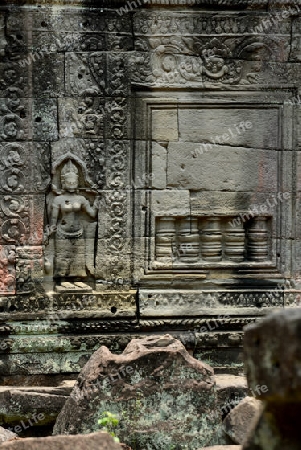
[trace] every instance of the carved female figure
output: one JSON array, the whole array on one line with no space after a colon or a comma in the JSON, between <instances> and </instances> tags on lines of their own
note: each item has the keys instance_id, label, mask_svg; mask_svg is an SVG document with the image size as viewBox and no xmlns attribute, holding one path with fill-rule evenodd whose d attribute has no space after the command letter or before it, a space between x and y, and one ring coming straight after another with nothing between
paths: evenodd
<instances>
[{"instance_id":1,"label":"carved female figure","mask_svg":"<svg viewBox=\"0 0 301 450\"><path fill-rule=\"evenodd\" d=\"M98 208L95 201L91 207L89 200L78 193L79 181L78 169L70 159L63 167L61 171L61 177L62 193L54 198L51 205L51 232L54 232L54 277L78 277L82 278L94 273L94 266L88 262L94 259L94 241L96 225L96 221L91 220L96 217Z\"/></svg>"}]
</instances>

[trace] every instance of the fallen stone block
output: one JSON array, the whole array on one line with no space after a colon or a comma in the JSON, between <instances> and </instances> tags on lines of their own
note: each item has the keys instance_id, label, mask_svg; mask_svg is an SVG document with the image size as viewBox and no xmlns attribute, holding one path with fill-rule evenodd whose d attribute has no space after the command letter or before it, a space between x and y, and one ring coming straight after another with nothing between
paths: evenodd
<instances>
[{"instance_id":1,"label":"fallen stone block","mask_svg":"<svg viewBox=\"0 0 301 450\"><path fill-rule=\"evenodd\" d=\"M224 420L223 423L223 428L227 435L232 439L234 443L239 444L243 444L247 436L255 421L257 421L262 411L262 406L261 402L253 397L248 396L243 399L235 408L231 410Z\"/></svg>"},{"instance_id":2,"label":"fallen stone block","mask_svg":"<svg viewBox=\"0 0 301 450\"><path fill-rule=\"evenodd\" d=\"M32 421L34 415L36 419L39 414L40 416L39 420L34 419L34 425L44 425L49 423L53 423L64 405L72 389L72 386L70 382L70 386L54 387L18 387L6 386L0 387L0 423L10 424L14 425L23 420L24 422Z\"/></svg>"},{"instance_id":3,"label":"fallen stone block","mask_svg":"<svg viewBox=\"0 0 301 450\"><path fill-rule=\"evenodd\" d=\"M218 420L216 414L212 414L216 404L214 385L213 369L190 356L181 342L168 335L132 340L121 355L114 355L104 346L94 353L79 375L78 382L57 419L54 429L54 434L74 434L95 431L98 427L97 423L103 412L108 411L118 416L120 421L115 432L121 441L138 450L146 448L160 450L166 450L173 447L194 450L203 445L219 443L217 439Z\"/></svg>"},{"instance_id":4,"label":"fallen stone block","mask_svg":"<svg viewBox=\"0 0 301 450\"><path fill-rule=\"evenodd\" d=\"M264 399L264 409L254 429L243 445L243 450L301 450L301 429L300 425L301 409L301 374L300 370L301 364L301 310L298 308L274 313L258 323L246 326L244 341L245 365L249 387L257 394L257 398Z\"/></svg>"},{"instance_id":5,"label":"fallen stone block","mask_svg":"<svg viewBox=\"0 0 301 450\"><path fill-rule=\"evenodd\" d=\"M114 442L113 438L108 433L97 432L99 433L94 433L85 435L67 436L59 436L36 438L27 438L5 443L1 446L1 450L54 450L121 450L121 446Z\"/></svg>"}]
</instances>

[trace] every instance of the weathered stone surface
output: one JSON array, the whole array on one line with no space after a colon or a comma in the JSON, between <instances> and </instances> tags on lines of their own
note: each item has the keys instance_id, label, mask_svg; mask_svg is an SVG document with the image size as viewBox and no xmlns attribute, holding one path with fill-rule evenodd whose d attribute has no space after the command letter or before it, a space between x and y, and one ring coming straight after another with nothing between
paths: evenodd
<instances>
[{"instance_id":1,"label":"weathered stone surface","mask_svg":"<svg viewBox=\"0 0 301 450\"><path fill-rule=\"evenodd\" d=\"M13 432L2 427L0 427L0 443L2 443L13 439L18 436L14 433Z\"/></svg>"},{"instance_id":2,"label":"weathered stone surface","mask_svg":"<svg viewBox=\"0 0 301 450\"><path fill-rule=\"evenodd\" d=\"M300 309L295 308L272 314L258 324L247 327L245 333L244 346L246 370L249 386L257 392L257 398L264 399L264 409L252 432L244 444L244 450L267 450L271 448L278 450L289 449L296 450L300 448L301 432L298 418L301 412L301 381L299 368L300 364L300 335L301 313ZM266 389L262 390L264 385Z\"/></svg>"},{"instance_id":3,"label":"weathered stone surface","mask_svg":"<svg viewBox=\"0 0 301 450\"><path fill-rule=\"evenodd\" d=\"M121 446L113 441L112 437L106 433L99 432L86 435L68 436L59 436L40 438L27 438L2 444L3 450L42 450L46 448L50 450L121 450Z\"/></svg>"},{"instance_id":4,"label":"weathered stone surface","mask_svg":"<svg viewBox=\"0 0 301 450\"><path fill-rule=\"evenodd\" d=\"M54 428L54 434L86 432L97 429L97 419L103 412L108 410L118 415L121 421L115 432L122 441L141 449L147 446L164 450L170 445L178 445L192 449L204 443L216 442L217 436L214 432L218 419L207 416L215 404L213 371L210 367L191 357L180 342L169 335L163 335L140 340L135 339L127 346L122 355L114 355L105 347L101 347L91 358L82 371L76 385L58 418ZM183 411L185 411L185 419L183 422ZM208 433L212 435L208 439Z\"/></svg>"},{"instance_id":5,"label":"weathered stone surface","mask_svg":"<svg viewBox=\"0 0 301 450\"><path fill-rule=\"evenodd\" d=\"M259 417L262 411L262 406L261 402L253 397L246 397L233 409L232 409L226 417L223 422L223 429L233 441L237 444L243 444L250 431Z\"/></svg>"}]
</instances>

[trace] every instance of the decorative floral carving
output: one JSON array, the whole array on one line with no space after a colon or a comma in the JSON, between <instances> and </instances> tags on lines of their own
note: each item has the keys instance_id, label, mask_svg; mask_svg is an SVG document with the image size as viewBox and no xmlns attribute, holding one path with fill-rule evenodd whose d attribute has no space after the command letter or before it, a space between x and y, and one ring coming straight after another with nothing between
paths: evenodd
<instances>
[{"instance_id":1,"label":"decorative floral carving","mask_svg":"<svg viewBox=\"0 0 301 450\"><path fill-rule=\"evenodd\" d=\"M9 245L0 246L0 295L9 295L15 293L16 284L15 265L15 246Z\"/></svg>"}]
</instances>

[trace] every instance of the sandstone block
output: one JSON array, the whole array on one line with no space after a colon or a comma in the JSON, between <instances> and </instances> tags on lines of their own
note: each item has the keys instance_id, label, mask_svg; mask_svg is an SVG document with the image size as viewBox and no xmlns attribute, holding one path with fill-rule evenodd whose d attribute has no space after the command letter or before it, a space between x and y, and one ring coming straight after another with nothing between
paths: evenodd
<instances>
[{"instance_id":1,"label":"sandstone block","mask_svg":"<svg viewBox=\"0 0 301 450\"><path fill-rule=\"evenodd\" d=\"M109 411L117 415L120 420L116 433L120 440L137 449L151 448L161 450L165 450L175 444L182 448L194 449L203 444L217 443L214 431L218 420L214 414L210 414L215 405L213 370L208 366L190 356L181 343L169 335L138 339L133 339L121 355L114 355L104 346L94 353L80 374L76 385L59 416L54 428L54 434L86 433L97 429L97 421L104 411ZM212 433L212 439L208 439L208 433Z\"/></svg>"},{"instance_id":2,"label":"sandstone block","mask_svg":"<svg viewBox=\"0 0 301 450\"><path fill-rule=\"evenodd\" d=\"M234 107L230 109L215 108L193 109L179 109L179 133L182 140L193 142L216 142L225 145L258 148L274 148L278 146L276 129L278 125L278 111L275 109L239 109Z\"/></svg>"},{"instance_id":3,"label":"sandstone block","mask_svg":"<svg viewBox=\"0 0 301 450\"><path fill-rule=\"evenodd\" d=\"M295 450L300 449L301 435L300 423L301 407L300 345L301 311L298 307L272 314L257 324L246 327L244 353L245 351L245 364L249 386L265 401L264 409L252 432L244 444L243 450Z\"/></svg>"},{"instance_id":4,"label":"sandstone block","mask_svg":"<svg viewBox=\"0 0 301 450\"><path fill-rule=\"evenodd\" d=\"M243 399L235 408L231 410L224 420L223 423L225 431L235 443L242 444L245 440L247 435L255 421L257 420L262 410L261 402L253 397L248 396Z\"/></svg>"},{"instance_id":5,"label":"sandstone block","mask_svg":"<svg viewBox=\"0 0 301 450\"><path fill-rule=\"evenodd\" d=\"M2 444L3 450L42 450L46 449L51 450L120 450L121 446L113 441L112 437L106 433L99 432L82 436L81 435L71 436L60 436L37 438L26 438Z\"/></svg>"},{"instance_id":6,"label":"sandstone block","mask_svg":"<svg viewBox=\"0 0 301 450\"><path fill-rule=\"evenodd\" d=\"M255 392L260 390L260 398L264 400L291 401L300 401L301 397L301 379L299 369L301 363L300 344L301 310L298 307L290 310L280 312L276 312L270 315L257 324L252 324L246 327L246 332L244 338L244 349L246 370L249 387ZM261 386L268 386L262 392Z\"/></svg>"},{"instance_id":7,"label":"sandstone block","mask_svg":"<svg viewBox=\"0 0 301 450\"><path fill-rule=\"evenodd\" d=\"M198 152L198 149L204 150L202 145L189 142L171 142L168 147L167 182L167 187L171 188L196 190L234 191L262 191L273 192L277 191L276 177L277 163L277 152L267 150L253 149L248 149L241 147L232 147L226 144L222 146L210 144L202 154ZM258 171L258 165L262 165L262 171Z\"/></svg>"}]
</instances>

